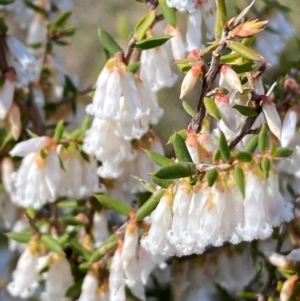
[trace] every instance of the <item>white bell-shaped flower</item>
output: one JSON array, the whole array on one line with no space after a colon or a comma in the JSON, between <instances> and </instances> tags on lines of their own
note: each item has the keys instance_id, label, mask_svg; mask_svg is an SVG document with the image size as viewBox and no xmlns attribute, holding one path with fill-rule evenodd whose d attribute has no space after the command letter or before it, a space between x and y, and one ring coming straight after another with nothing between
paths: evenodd
<instances>
[{"instance_id":1,"label":"white bell-shaped flower","mask_svg":"<svg viewBox=\"0 0 300 301\"><path fill-rule=\"evenodd\" d=\"M147 250L153 254L159 254L165 256L172 256L174 253L174 248L169 242L167 238L167 233L172 227L172 209L173 193L172 188L168 188L167 190L161 199L158 205L151 215L151 226L148 234L141 239L141 245Z\"/></svg>"},{"instance_id":2,"label":"white bell-shaped flower","mask_svg":"<svg viewBox=\"0 0 300 301\"><path fill-rule=\"evenodd\" d=\"M98 301L99 299L97 295L97 290L99 285L97 277L93 271L91 271L87 273L87 274L84 278L83 283L81 289L81 293L79 299L76 301Z\"/></svg>"},{"instance_id":3,"label":"white bell-shaped flower","mask_svg":"<svg viewBox=\"0 0 300 301\"><path fill-rule=\"evenodd\" d=\"M95 246L98 247L109 237L110 233L108 228L108 224L107 213L105 209L100 210L102 211L95 212L93 219L94 230L93 234L95 243Z\"/></svg>"},{"instance_id":4,"label":"white bell-shaped flower","mask_svg":"<svg viewBox=\"0 0 300 301\"><path fill-rule=\"evenodd\" d=\"M65 296L68 289L74 282L72 274L70 264L63 254L54 253L50 258L50 265L49 269L46 274L46 279L45 290L41 296L42 301L51 301L55 300L60 301L70 301L71 299Z\"/></svg>"},{"instance_id":5,"label":"white bell-shaped flower","mask_svg":"<svg viewBox=\"0 0 300 301\"><path fill-rule=\"evenodd\" d=\"M168 54L164 46L160 46L152 49L142 51L141 57L141 61L140 76L144 84L149 87L152 91L156 92L162 88L167 87L172 87L177 80L178 76L172 72L169 62Z\"/></svg>"},{"instance_id":6,"label":"white bell-shaped flower","mask_svg":"<svg viewBox=\"0 0 300 301\"><path fill-rule=\"evenodd\" d=\"M29 244L25 250L20 257L17 264L16 268L12 274L12 282L8 283L7 289L10 294L15 297L27 298L33 295L35 291L38 286L38 254L35 249L35 246Z\"/></svg>"}]
</instances>

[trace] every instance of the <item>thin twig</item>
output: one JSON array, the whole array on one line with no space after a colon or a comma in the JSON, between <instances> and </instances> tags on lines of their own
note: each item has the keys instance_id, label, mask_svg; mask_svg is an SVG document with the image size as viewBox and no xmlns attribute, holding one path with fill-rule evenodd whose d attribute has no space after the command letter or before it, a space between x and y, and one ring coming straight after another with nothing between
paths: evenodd
<instances>
[{"instance_id":1,"label":"thin twig","mask_svg":"<svg viewBox=\"0 0 300 301\"><path fill-rule=\"evenodd\" d=\"M38 228L35 224L35 223L34 219L31 218L27 212L25 212L25 215L28 220L30 226L35 233L36 234L41 234L39 229Z\"/></svg>"}]
</instances>

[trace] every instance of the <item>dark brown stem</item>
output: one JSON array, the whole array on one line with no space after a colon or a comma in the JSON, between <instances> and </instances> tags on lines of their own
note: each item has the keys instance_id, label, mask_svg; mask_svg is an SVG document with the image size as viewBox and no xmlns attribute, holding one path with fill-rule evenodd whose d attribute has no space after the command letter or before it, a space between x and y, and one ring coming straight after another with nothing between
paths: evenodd
<instances>
[{"instance_id":1,"label":"dark brown stem","mask_svg":"<svg viewBox=\"0 0 300 301\"><path fill-rule=\"evenodd\" d=\"M86 215L88 219L88 223L85 226L85 230L87 234L91 234L92 229L93 225L93 220L95 212L95 208L94 206L92 197L89 197L86 202Z\"/></svg>"},{"instance_id":2,"label":"dark brown stem","mask_svg":"<svg viewBox=\"0 0 300 301\"><path fill-rule=\"evenodd\" d=\"M5 75L8 70L8 67L5 54L5 50L6 46L5 41L5 35L0 35L0 69L2 73L3 77Z\"/></svg>"}]
</instances>

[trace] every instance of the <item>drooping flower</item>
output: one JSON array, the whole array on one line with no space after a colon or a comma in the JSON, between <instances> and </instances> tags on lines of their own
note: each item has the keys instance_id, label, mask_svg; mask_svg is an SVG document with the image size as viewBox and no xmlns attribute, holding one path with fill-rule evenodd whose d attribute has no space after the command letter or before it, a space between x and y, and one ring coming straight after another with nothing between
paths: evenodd
<instances>
[{"instance_id":1,"label":"drooping flower","mask_svg":"<svg viewBox=\"0 0 300 301\"><path fill-rule=\"evenodd\" d=\"M98 274L96 269L92 267L90 271L88 272L84 278L83 283L81 289L81 293L79 299L76 301L100 301L97 295L97 291L99 287Z\"/></svg>"},{"instance_id":2,"label":"drooping flower","mask_svg":"<svg viewBox=\"0 0 300 301\"><path fill-rule=\"evenodd\" d=\"M59 158L55 149L52 145L52 140L48 137L44 136L30 139L19 143L11 150L10 154L13 156L22 156L24 158L18 171L11 176L13 176L14 190L12 197L13 202L23 207L33 206L35 208L40 208L48 202L54 202L58 196L58 192L61 176ZM41 152L43 149L47 149L46 158L43 158Z\"/></svg>"},{"instance_id":3,"label":"drooping flower","mask_svg":"<svg viewBox=\"0 0 300 301\"><path fill-rule=\"evenodd\" d=\"M142 51L141 57L141 61L140 76L145 85L151 88L152 91L156 92L162 88L167 87L171 87L174 85L178 78L176 74L172 72L169 62L168 55L164 46L160 46L152 49Z\"/></svg>"},{"instance_id":4,"label":"drooping flower","mask_svg":"<svg viewBox=\"0 0 300 301\"><path fill-rule=\"evenodd\" d=\"M108 227L108 225L107 214L105 209L100 210L102 211L96 212L95 213L93 219L94 230L93 234L95 243L95 246L98 247L109 237L110 233Z\"/></svg>"},{"instance_id":5,"label":"drooping flower","mask_svg":"<svg viewBox=\"0 0 300 301\"><path fill-rule=\"evenodd\" d=\"M151 215L151 224L150 229L146 236L141 239L141 244L144 248L150 252L155 255L158 254L165 256L172 256L174 253L174 248L169 242L167 238L166 233L171 230L172 224L172 212L173 192L173 188L168 188L164 195L161 199L158 205Z\"/></svg>"},{"instance_id":6,"label":"drooping flower","mask_svg":"<svg viewBox=\"0 0 300 301\"><path fill-rule=\"evenodd\" d=\"M51 301L55 300L66 301L72 300L65 296L68 289L74 282L72 274L70 264L63 254L53 253L50 258L50 267L46 274L46 278L45 291L42 293L41 298L44 301Z\"/></svg>"},{"instance_id":7,"label":"drooping flower","mask_svg":"<svg viewBox=\"0 0 300 301\"><path fill-rule=\"evenodd\" d=\"M35 243L32 242L27 246L25 250L22 254L19 259L15 270L12 275L13 281L8 284L7 289L10 294L15 297L27 298L33 295L35 291L38 286L38 255Z\"/></svg>"},{"instance_id":8,"label":"drooping flower","mask_svg":"<svg viewBox=\"0 0 300 301\"><path fill-rule=\"evenodd\" d=\"M296 133L296 128L298 116L297 115L297 109L292 107L287 111L282 124L281 139L280 139L282 147L287 147L293 139Z\"/></svg>"},{"instance_id":9,"label":"drooping flower","mask_svg":"<svg viewBox=\"0 0 300 301\"><path fill-rule=\"evenodd\" d=\"M116 133L118 126L116 122L112 120L108 121L95 118L90 129L86 133L85 140L84 138L83 148L85 152L96 157L103 164L98 168L98 173L101 177L106 178L115 178L119 176L123 173L122 163L125 161L132 161L135 157L137 153L133 150L130 142L119 136Z\"/></svg>"},{"instance_id":10,"label":"drooping flower","mask_svg":"<svg viewBox=\"0 0 300 301\"><path fill-rule=\"evenodd\" d=\"M181 32L179 28L177 27L172 27L171 25L167 25L164 32L167 34L171 35L172 37L170 40L170 42L174 59L176 60L180 60L185 58L186 56L186 52L184 44L182 38Z\"/></svg>"}]
</instances>

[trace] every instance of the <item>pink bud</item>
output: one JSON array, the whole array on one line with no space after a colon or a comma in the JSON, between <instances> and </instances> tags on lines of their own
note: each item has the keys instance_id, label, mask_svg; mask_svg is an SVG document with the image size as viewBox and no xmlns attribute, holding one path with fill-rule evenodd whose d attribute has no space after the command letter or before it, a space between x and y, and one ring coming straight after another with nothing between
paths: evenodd
<instances>
[{"instance_id":1,"label":"pink bud","mask_svg":"<svg viewBox=\"0 0 300 301\"><path fill-rule=\"evenodd\" d=\"M228 65L223 65L221 68L221 75L223 75L226 81L231 88L240 92L241 94L243 91L243 89L239 77L235 71Z\"/></svg>"},{"instance_id":2,"label":"pink bud","mask_svg":"<svg viewBox=\"0 0 300 301\"><path fill-rule=\"evenodd\" d=\"M201 69L203 65L203 63L201 62L192 67L187 73L184 78L182 82L181 88L180 99L181 99L191 91L195 85L199 76L201 72Z\"/></svg>"},{"instance_id":3,"label":"pink bud","mask_svg":"<svg viewBox=\"0 0 300 301\"><path fill-rule=\"evenodd\" d=\"M281 133L281 121L278 113L276 109L276 105L271 101L265 101L262 106L262 110L266 119L268 125L271 132L279 139L280 139Z\"/></svg>"}]
</instances>

